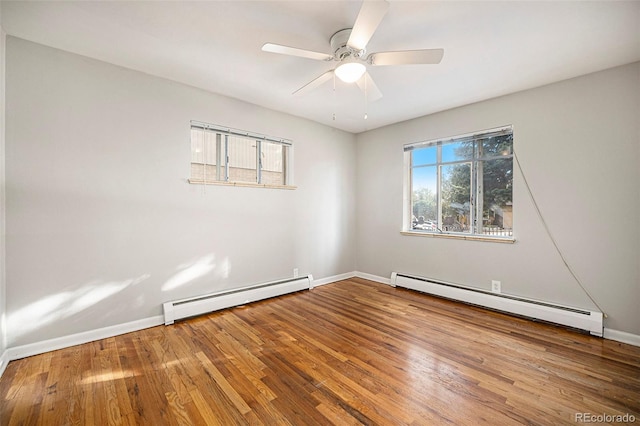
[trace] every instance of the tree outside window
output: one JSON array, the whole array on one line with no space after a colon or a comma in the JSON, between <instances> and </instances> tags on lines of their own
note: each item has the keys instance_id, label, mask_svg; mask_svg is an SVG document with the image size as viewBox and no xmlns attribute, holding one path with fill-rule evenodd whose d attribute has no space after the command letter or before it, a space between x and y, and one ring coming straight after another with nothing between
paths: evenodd
<instances>
[{"instance_id":1,"label":"tree outside window","mask_svg":"<svg viewBox=\"0 0 640 426\"><path fill-rule=\"evenodd\" d=\"M409 158L410 221L410 230L419 232L456 233L501 237L513 237L513 134L510 128L487 131L473 135L420 143L406 146L405 151Z\"/></svg>"}]
</instances>

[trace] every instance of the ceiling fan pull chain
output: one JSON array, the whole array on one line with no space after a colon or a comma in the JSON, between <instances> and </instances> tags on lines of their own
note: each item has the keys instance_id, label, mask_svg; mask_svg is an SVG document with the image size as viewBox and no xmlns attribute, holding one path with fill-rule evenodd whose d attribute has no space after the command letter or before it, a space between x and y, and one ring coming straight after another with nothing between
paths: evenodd
<instances>
[{"instance_id":1,"label":"ceiling fan pull chain","mask_svg":"<svg viewBox=\"0 0 640 426\"><path fill-rule=\"evenodd\" d=\"M364 91L364 103L365 101L364 110L364 120L368 120L368 111L367 113L368 107L368 91L367 78L368 76L365 72L364 79L364 86L365 90Z\"/></svg>"},{"instance_id":2,"label":"ceiling fan pull chain","mask_svg":"<svg viewBox=\"0 0 640 426\"><path fill-rule=\"evenodd\" d=\"M337 120L336 119L336 77L334 72L333 77L333 121Z\"/></svg>"}]
</instances>

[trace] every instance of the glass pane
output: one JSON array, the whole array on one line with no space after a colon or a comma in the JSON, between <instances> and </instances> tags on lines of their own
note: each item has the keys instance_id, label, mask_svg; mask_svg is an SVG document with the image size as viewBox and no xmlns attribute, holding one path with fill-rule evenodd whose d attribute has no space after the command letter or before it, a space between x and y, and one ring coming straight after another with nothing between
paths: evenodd
<instances>
[{"instance_id":1,"label":"glass pane","mask_svg":"<svg viewBox=\"0 0 640 426\"><path fill-rule=\"evenodd\" d=\"M433 146L412 150L412 165L415 166L431 164L436 164L437 160L437 146Z\"/></svg>"},{"instance_id":2,"label":"glass pane","mask_svg":"<svg viewBox=\"0 0 640 426\"><path fill-rule=\"evenodd\" d=\"M473 159L474 149L473 141L465 141L463 142L456 142L446 143L442 145L442 162L450 162Z\"/></svg>"},{"instance_id":3,"label":"glass pane","mask_svg":"<svg viewBox=\"0 0 640 426\"><path fill-rule=\"evenodd\" d=\"M509 158L500 158L481 162L482 171L483 215L483 226L482 233L486 235L505 236L513 236L513 201L512 197L513 185L513 161L511 157Z\"/></svg>"},{"instance_id":4,"label":"glass pane","mask_svg":"<svg viewBox=\"0 0 640 426\"><path fill-rule=\"evenodd\" d=\"M261 183L269 185L285 185L285 163L286 147L281 144L266 142L261 142Z\"/></svg>"},{"instance_id":5,"label":"glass pane","mask_svg":"<svg viewBox=\"0 0 640 426\"><path fill-rule=\"evenodd\" d=\"M437 166L428 166L426 167L417 167L412 169L412 229L417 230L437 231Z\"/></svg>"},{"instance_id":6,"label":"glass pane","mask_svg":"<svg viewBox=\"0 0 640 426\"><path fill-rule=\"evenodd\" d=\"M512 154L513 138L512 134L496 136L479 140L478 145L480 153L479 157L484 157L507 156Z\"/></svg>"},{"instance_id":7,"label":"glass pane","mask_svg":"<svg viewBox=\"0 0 640 426\"><path fill-rule=\"evenodd\" d=\"M446 165L441 166L442 190L442 227L443 231L458 232L470 232L471 180L471 163L460 163L462 164Z\"/></svg>"},{"instance_id":8,"label":"glass pane","mask_svg":"<svg viewBox=\"0 0 640 426\"><path fill-rule=\"evenodd\" d=\"M214 165L216 164L216 133L201 129L193 128L191 130L191 162L194 163Z\"/></svg>"},{"instance_id":9,"label":"glass pane","mask_svg":"<svg viewBox=\"0 0 640 426\"><path fill-rule=\"evenodd\" d=\"M257 143L255 140L241 137L228 136L228 151L229 181L257 183Z\"/></svg>"}]
</instances>

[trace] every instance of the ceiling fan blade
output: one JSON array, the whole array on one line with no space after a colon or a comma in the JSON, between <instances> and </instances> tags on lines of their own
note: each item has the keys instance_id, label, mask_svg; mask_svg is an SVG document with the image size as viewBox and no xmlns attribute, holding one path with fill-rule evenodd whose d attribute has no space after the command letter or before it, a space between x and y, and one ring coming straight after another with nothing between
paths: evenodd
<instances>
[{"instance_id":1,"label":"ceiling fan blade","mask_svg":"<svg viewBox=\"0 0 640 426\"><path fill-rule=\"evenodd\" d=\"M382 94L376 85L368 72L367 71L357 82L358 87L365 93L368 102L374 102L382 98Z\"/></svg>"},{"instance_id":2,"label":"ceiling fan blade","mask_svg":"<svg viewBox=\"0 0 640 426\"><path fill-rule=\"evenodd\" d=\"M333 56L323 53L301 49L287 46L270 43L267 43L262 46L262 51L306 58L311 59L326 61L333 60Z\"/></svg>"},{"instance_id":3,"label":"ceiling fan blade","mask_svg":"<svg viewBox=\"0 0 640 426\"><path fill-rule=\"evenodd\" d=\"M420 50L396 51L372 53L368 58L371 64L376 66L387 65L429 64L437 64L441 62L444 54L444 49L424 49Z\"/></svg>"},{"instance_id":4,"label":"ceiling fan blade","mask_svg":"<svg viewBox=\"0 0 640 426\"><path fill-rule=\"evenodd\" d=\"M364 0L350 35L347 45L352 48L358 50L364 49L376 30L382 19L386 13L389 7L389 2L382 0Z\"/></svg>"},{"instance_id":5,"label":"ceiling fan blade","mask_svg":"<svg viewBox=\"0 0 640 426\"><path fill-rule=\"evenodd\" d=\"M308 92L318 87L324 83L332 78L334 74L334 70L333 69L324 73L315 79L293 92L293 95L300 95Z\"/></svg>"}]
</instances>

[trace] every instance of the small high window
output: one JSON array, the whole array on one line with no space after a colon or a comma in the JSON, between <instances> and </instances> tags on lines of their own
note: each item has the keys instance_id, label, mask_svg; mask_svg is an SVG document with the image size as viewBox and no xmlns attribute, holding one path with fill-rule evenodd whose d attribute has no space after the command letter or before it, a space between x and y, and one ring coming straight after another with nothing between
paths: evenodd
<instances>
[{"instance_id":1,"label":"small high window","mask_svg":"<svg viewBox=\"0 0 640 426\"><path fill-rule=\"evenodd\" d=\"M405 185L406 197L404 231L423 233L453 234L513 239L513 132L511 127L483 131L470 135L463 135L450 138L405 145Z\"/></svg>"},{"instance_id":2,"label":"small high window","mask_svg":"<svg viewBox=\"0 0 640 426\"><path fill-rule=\"evenodd\" d=\"M249 186L292 187L291 170L292 145L290 141L228 129L201 123L191 122L191 170L189 182L203 184L245 184Z\"/></svg>"}]
</instances>

